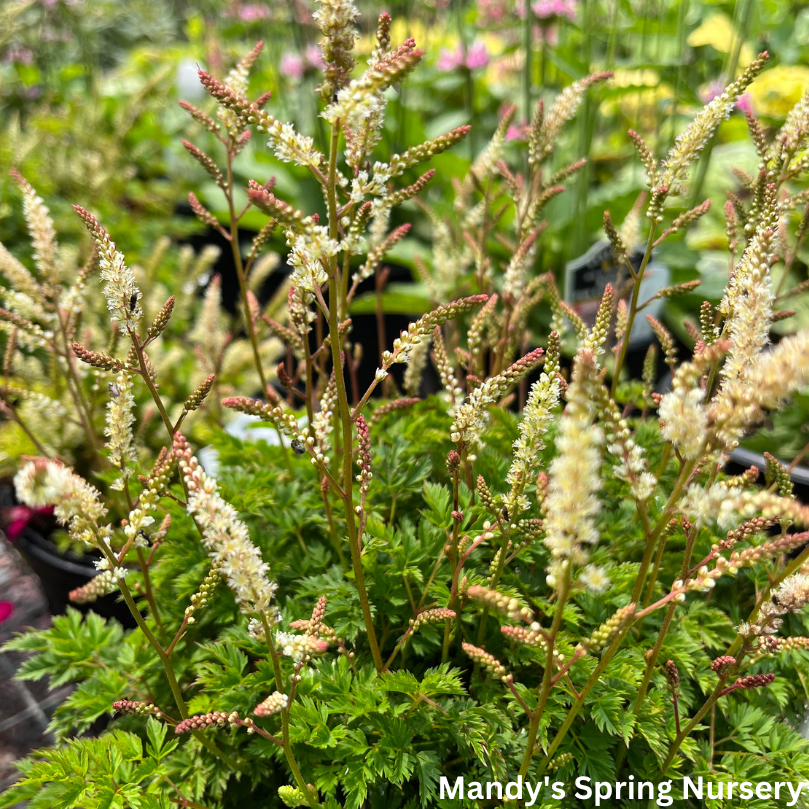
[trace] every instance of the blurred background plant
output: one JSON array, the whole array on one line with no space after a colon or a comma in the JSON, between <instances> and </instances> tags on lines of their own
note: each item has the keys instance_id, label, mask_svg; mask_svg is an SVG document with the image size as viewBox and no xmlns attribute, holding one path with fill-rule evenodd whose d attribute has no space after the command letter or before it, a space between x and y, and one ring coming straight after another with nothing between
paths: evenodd
<instances>
[{"instance_id":1,"label":"blurred background plant","mask_svg":"<svg viewBox=\"0 0 809 809\"><path fill-rule=\"evenodd\" d=\"M393 217L391 225L412 224L412 230L390 252L389 284L378 292L372 278L360 285L351 314L411 316L427 311L432 297L417 269L436 228L453 216L454 187L491 137L508 106L516 105L502 154L507 163L521 162L527 123L539 98L550 102L559 90L594 72L612 70L614 76L586 98L574 124L560 133L547 167L550 174L585 156L588 163L567 181L567 193L548 202L533 264L537 276L551 270L563 291L565 267L602 238L602 214L606 208L631 238L632 210L647 187L625 130L641 130L655 154L664 153L687 118L765 47L772 54L771 67L742 97L739 112L723 125L700 160L689 196L680 200L683 212L709 198L712 208L685 237L677 233L658 248L654 259L668 268L672 285L700 279L699 289L664 302L660 319L685 349L694 346L686 322L697 325L703 300L716 304L727 280L725 195L734 168L755 177L759 160L748 134L743 110L752 110L766 131L776 129L809 86L809 56L802 45L809 33L809 9L801 2L677 2L670 0L483 0L464 2L400 0L391 4L394 42L412 35L428 55L424 66L401 85L390 102L381 150L395 152L466 123L474 127L463 145L432 160L437 176L423 195L428 209L407 202ZM324 122L317 118L318 33L306 4L299 2L150 2L43 0L5 3L0 18L0 176L15 165L47 200L63 243L79 243L82 230L67 202L89 200L134 263L146 265L157 243L217 244L223 251L213 271L221 275L224 306L235 313L238 290L232 263L218 234L194 221L185 200L190 186L212 214L226 216L220 190L200 166L190 165L180 143L184 135L208 153L216 150L214 136L190 121L175 102L202 103L196 65L222 74L261 37L268 42L251 75L251 87L274 93L266 108L275 116L315 135L315 146L326 151ZM235 186L245 187L249 178L274 176L277 193L307 211L326 211L316 181L302 169L272 159L259 141L248 144L234 165ZM30 247L12 182L0 181L0 239L13 254L25 258ZM809 438L798 429L808 413L800 396L772 429L782 460L793 460ZM370 54L378 3L361 2L359 54ZM793 237L786 289L806 279L809 252ZM799 304L795 315L775 324L780 335L807 325L809 310ZM282 264L257 293L263 305L278 290L286 267ZM248 237L260 228L263 218L254 209L239 223ZM750 208L753 193L738 172L738 204ZM270 249L285 253L278 235ZM547 330L548 320L529 325ZM793 232L803 212L796 209ZM495 258L507 261L507 247Z\"/></svg>"}]
</instances>

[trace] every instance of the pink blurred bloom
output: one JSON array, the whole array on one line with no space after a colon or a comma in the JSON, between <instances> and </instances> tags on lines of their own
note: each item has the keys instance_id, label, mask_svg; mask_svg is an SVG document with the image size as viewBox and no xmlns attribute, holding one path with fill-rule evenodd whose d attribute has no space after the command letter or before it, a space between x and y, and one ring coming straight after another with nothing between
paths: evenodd
<instances>
[{"instance_id":1,"label":"pink blurred bloom","mask_svg":"<svg viewBox=\"0 0 809 809\"><path fill-rule=\"evenodd\" d=\"M479 26L484 28L490 25L500 23L505 19L507 12L507 6L504 0L478 0L477 7L478 16L477 21Z\"/></svg>"},{"instance_id":2,"label":"pink blurred bloom","mask_svg":"<svg viewBox=\"0 0 809 809\"><path fill-rule=\"evenodd\" d=\"M736 103L736 107L740 109L742 112L746 112L753 113L752 104L752 98L749 93L745 93L737 99Z\"/></svg>"},{"instance_id":3,"label":"pink blurred bloom","mask_svg":"<svg viewBox=\"0 0 809 809\"><path fill-rule=\"evenodd\" d=\"M321 49L316 45L308 45L305 51L305 56L306 60L312 68L318 69L322 69L324 65Z\"/></svg>"},{"instance_id":4,"label":"pink blurred bloom","mask_svg":"<svg viewBox=\"0 0 809 809\"><path fill-rule=\"evenodd\" d=\"M512 124L508 127L506 135L507 141L519 140L520 141L527 141L530 133L530 128L524 121L517 124Z\"/></svg>"},{"instance_id":5,"label":"pink blurred bloom","mask_svg":"<svg viewBox=\"0 0 809 809\"><path fill-rule=\"evenodd\" d=\"M34 62L34 57L31 50L22 46L11 46L4 55L3 61L10 63L17 63L23 65L30 65Z\"/></svg>"},{"instance_id":6,"label":"pink blurred bloom","mask_svg":"<svg viewBox=\"0 0 809 809\"><path fill-rule=\"evenodd\" d=\"M248 4L240 7L238 11L238 16L242 21L251 22L267 18L269 15L269 9L265 6L253 4Z\"/></svg>"},{"instance_id":7,"label":"pink blurred bloom","mask_svg":"<svg viewBox=\"0 0 809 809\"><path fill-rule=\"evenodd\" d=\"M476 42L468 49L466 61L466 66L469 70L473 70L483 68L487 66L489 61L488 54L485 44L481 42Z\"/></svg>"},{"instance_id":8,"label":"pink blurred bloom","mask_svg":"<svg viewBox=\"0 0 809 809\"><path fill-rule=\"evenodd\" d=\"M538 19L549 19L565 17L571 20L575 20L577 8L577 0L537 0L530 6Z\"/></svg>"},{"instance_id":9,"label":"pink blurred bloom","mask_svg":"<svg viewBox=\"0 0 809 809\"><path fill-rule=\"evenodd\" d=\"M446 49L442 49L437 63L438 69L445 72L449 72L460 67L465 67L470 70L480 69L487 66L489 62L488 54L485 44L481 42L475 42L468 48L466 57L464 57L463 47L459 44L452 53Z\"/></svg>"},{"instance_id":10,"label":"pink blurred bloom","mask_svg":"<svg viewBox=\"0 0 809 809\"><path fill-rule=\"evenodd\" d=\"M281 58L279 68L282 75L298 80L303 76L304 70L304 62L301 56L290 52L285 52Z\"/></svg>"},{"instance_id":11,"label":"pink blurred bloom","mask_svg":"<svg viewBox=\"0 0 809 809\"><path fill-rule=\"evenodd\" d=\"M14 606L11 602L7 601L0 601L0 623L6 620L13 614L14 610Z\"/></svg>"},{"instance_id":12,"label":"pink blurred bloom","mask_svg":"<svg viewBox=\"0 0 809 809\"><path fill-rule=\"evenodd\" d=\"M36 517L43 516L50 516L54 510L54 506L31 508L22 505L18 506L14 506L6 510L4 515L5 531L5 535L10 542L14 542L23 533L29 522Z\"/></svg>"},{"instance_id":13,"label":"pink blurred bloom","mask_svg":"<svg viewBox=\"0 0 809 809\"><path fill-rule=\"evenodd\" d=\"M708 84L700 94L700 99L706 104L718 97L724 91L725 86L722 80L714 80ZM746 93L737 99L735 106L739 109L744 112L748 111L752 113L752 100L750 95Z\"/></svg>"}]
</instances>

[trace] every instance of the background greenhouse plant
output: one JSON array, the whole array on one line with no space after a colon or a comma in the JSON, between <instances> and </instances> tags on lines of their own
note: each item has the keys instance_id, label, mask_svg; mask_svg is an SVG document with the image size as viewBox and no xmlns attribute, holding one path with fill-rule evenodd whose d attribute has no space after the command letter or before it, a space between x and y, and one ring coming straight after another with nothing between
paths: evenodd
<instances>
[{"instance_id":1,"label":"background greenhouse plant","mask_svg":"<svg viewBox=\"0 0 809 809\"><path fill-rule=\"evenodd\" d=\"M224 204L196 192L189 202L199 218L230 241L242 288L243 344L256 377L235 377L229 397L206 377L214 351L161 364L158 358L186 350L192 289L160 289L170 275L131 269L104 222L77 203L76 212L95 246L77 288L42 200L20 176L35 270L5 252L7 342L6 381L20 364L68 369L72 392L85 388L105 404L106 441L81 472L46 457L25 462L15 479L19 499L31 506L53 505L72 537L103 554L99 575L76 599L120 591L139 626L135 631L73 610L46 631L21 635L5 647L33 653L20 676L79 683L52 721L61 743L20 763L22 780L0 797L0 806L190 805L435 806L438 777L492 780L589 777L655 779L702 774L716 780L800 781L809 764L809 748L796 729L805 713L809 568L809 517L778 460L733 479L721 473L728 450L809 381L809 331L799 330L768 346L778 298L800 279L778 284L799 243L806 200L798 185L809 140L809 95L775 128L746 116L765 173L745 179L751 196L727 207L726 290L695 310L693 357L678 365L673 338L660 322L653 325L674 378L669 393L658 395L652 353L639 381L626 374L627 336L648 303L642 281L653 251L710 215L700 199L688 207L704 148L766 64L762 53L690 120L667 151L629 132L649 184L643 207L601 219L621 273L588 324L565 301L539 259L552 203L585 165L553 154L559 137L610 85L608 71L593 72L535 106L519 141L507 139L520 109L503 110L495 133L456 185L449 206L426 192L442 180L421 163L466 149L467 125L386 151L384 119L394 87L405 88L424 54L412 40L391 40L391 18L381 14L371 53L354 51L356 9L346 0L328 0L316 8L324 67L319 94L327 150L272 115L263 87L249 93L248 73L262 51L253 47L224 79L199 71L212 102L186 107L203 131L185 146L215 184ZM397 207L419 199L432 229L431 251L419 262L429 309L377 356L364 356L350 316L361 283L384 276L387 253L407 235ZM201 405L209 423L218 420L221 406L257 416L285 436L277 445L247 444L209 426L201 435L219 450L219 481L204 471L184 433ZM308 174L317 194L284 201L279 183L263 173L240 189L236 168L249 141ZM286 243L292 274L284 313L266 312L249 286L276 229ZM87 305L102 287L106 308L50 346L53 323ZM200 342L221 335L212 292L198 317ZM68 738L114 710L118 718L98 738ZM275 370L258 347L271 338L287 346ZM88 442L103 431L101 407L84 414ZM695 293L695 284L678 282L658 295L674 301ZM430 363L440 383L440 394L418 399ZM357 368L363 362L379 366L367 391L359 388ZM639 268L627 260L636 240L647 245ZM251 244L238 237L248 221L260 226Z\"/></svg>"}]
</instances>

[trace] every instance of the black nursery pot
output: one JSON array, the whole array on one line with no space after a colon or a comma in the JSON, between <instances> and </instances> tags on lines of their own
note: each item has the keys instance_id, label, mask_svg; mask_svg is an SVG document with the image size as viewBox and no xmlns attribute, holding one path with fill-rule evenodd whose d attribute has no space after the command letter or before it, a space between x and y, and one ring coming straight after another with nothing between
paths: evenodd
<instances>
[{"instance_id":1,"label":"black nursery pot","mask_svg":"<svg viewBox=\"0 0 809 809\"><path fill-rule=\"evenodd\" d=\"M90 604L80 605L70 602L69 593L76 588L86 585L98 572L94 564L95 557L88 555L81 556L69 551L61 552L47 536L47 522L40 521L42 525L35 527L28 525L12 544L21 554L39 580L51 614L63 614L70 605L84 613L92 611L105 618L114 618L127 628L134 628L136 624L126 604L115 593L105 596ZM7 484L0 491L0 505L6 506L15 504L13 488Z\"/></svg>"},{"instance_id":2,"label":"black nursery pot","mask_svg":"<svg viewBox=\"0 0 809 809\"><path fill-rule=\"evenodd\" d=\"M39 579L51 614L60 614L65 612L68 604L84 612L92 611L106 618L115 618L126 627L133 628L136 624L126 604L120 601L116 594L107 595L88 605L77 605L70 602L69 595L71 591L88 583L97 573L92 560L69 552L61 553L52 542L33 529L27 528L14 544Z\"/></svg>"}]
</instances>

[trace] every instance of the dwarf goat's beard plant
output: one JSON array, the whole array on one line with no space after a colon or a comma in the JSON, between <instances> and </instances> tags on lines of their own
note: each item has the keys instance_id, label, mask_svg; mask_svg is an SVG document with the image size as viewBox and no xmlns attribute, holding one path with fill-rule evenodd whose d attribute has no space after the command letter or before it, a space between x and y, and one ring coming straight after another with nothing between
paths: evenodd
<instances>
[{"instance_id":1,"label":"dwarf goat's beard plant","mask_svg":"<svg viewBox=\"0 0 809 809\"><path fill-rule=\"evenodd\" d=\"M108 388L106 466L92 484L55 459L32 459L16 475L17 496L30 506L51 505L74 539L101 553L99 576L75 596L78 601L119 590L139 626L129 634L91 614L56 617L52 630L20 636L6 647L33 652L20 676L79 683L52 723L60 737L87 729L103 713L119 717L97 739L77 738L22 762L22 779L0 798L0 807L28 798L34 806L206 806L248 803L349 807L434 805L440 777L489 780L662 779L701 773L722 780L799 780L809 765L809 749L795 729L805 712L806 607L809 592L809 509L794 499L787 471L771 458L762 485L756 468L732 479L721 473L728 451L771 410L809 382L809 332L768 345L775 297L769 273L787 245L786 217L806 196L790 190L809 137L809 100L801 103L769 144L751 117L763 164L752 210L730 205L728 225L737 253L725 295L717 309L705 304L693 358L677 367L672 339L659 322L653 324L674 373L669 393L655 394L652 354L640 384L626 380L627 337L645 304L642 281L653 247L706 212L707 204L679 215L666 228L666 200L683 190L689 167L766 61L765 53L693 119L662 162L631 132L649 176L647 249L638 270L630 264L621 234L606 214L605 227L624 278L606 290L592 328L561 300L552 277L532 273L544 206L580 162L553 175L543 166L557 136L599 74L577 82L533 118L525 170L510 169L502 158L508 115L458 191L454 224L434 213L434 266L422 268L437 306L394 339L366 393L349 394L358 356L349 307L361 281L382 273L384 255L407 231L388 227L392 209L423 191L433 172L404 187L396 179L466 136L466 126L377 163L370 156L380 139L388 87L403 80L423 56L411 40L392 48L384 13L368 68L353 80L354 6L332 0L318 9L324 60L323 117L331 128L329 155L263 109L268 97L247 100L248 72L260 45L222 81L200 71L217 111L185 107L221 143L225 166L190 143L186 147L224 190L231 218L223 225L192 195L196 215L231 239L242 293L243 317L264 396L224 398L221 405L268 421L285 440L275 447L218 436L220 481L206 472L183 433L215 384L207 380L176 413L168 413L149 354L173 316L169 304L145 325L137 279L101 222L77 206L91 237L102 279L85 272L80 296L100 286L125 344L116 350L73 342L73 353L102 389ZM232 167L254 126L278 158L307 168L322 187L328 213L323 221L278 199L270 183L250 182L248 202L271 217L243 259ZM13 286L2 318L23 350L42 351L41 331L24 305L49 279L55 237L40 200L24 185L38 277L10 258L3 265ZM250 269L276 227L286 236L292 273L287 318L265 317L250 290ZM165 427L165 449L148 461L138 443L132 390L147 389ZM278 399L258 348L268 328L290 348L276 375L293 404ZM445 390L425 400L399 396L389 370L406 362L405 384L414 393L430 359ZM553 330L538 348L527 337L528 314L546 302L551 306ZM501 273L487 255L498 235L512 255Z\"/></svg>"}]
</instances>

